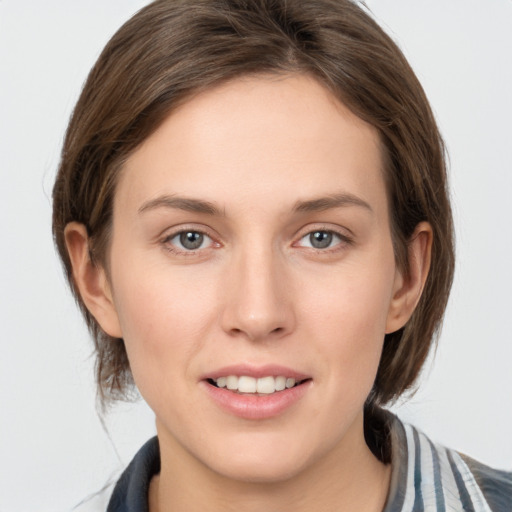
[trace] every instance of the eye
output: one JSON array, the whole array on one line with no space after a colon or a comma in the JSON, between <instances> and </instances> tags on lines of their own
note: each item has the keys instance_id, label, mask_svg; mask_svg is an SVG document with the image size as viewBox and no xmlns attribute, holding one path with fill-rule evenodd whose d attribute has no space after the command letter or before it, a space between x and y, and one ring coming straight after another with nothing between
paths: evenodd
<instances>
[{"instance_id":1,"label":"eye","mask_svg":"<svg viewBox=\"0 0 512 512\"><path fill-rule=\"evenodd\" d=\"M164 241L173 246L179 251L193 251L205 248L211 245L213 241L208 235L199 231L187 230L171 235Z\"/></svg>"},{"instance_id":2,"label":"eye","mask_svg":"<svg viewBox=\"0 0 512 512\"><path fill-rule=\"evenodd\" d=\"M333 247L343 242L346 242L347 240L339 234L335 232L327 230L315 230L302 237L299 242L299 245L303 247L310 247L314 249L328 249Z\"/></svg>"}]
</instances>

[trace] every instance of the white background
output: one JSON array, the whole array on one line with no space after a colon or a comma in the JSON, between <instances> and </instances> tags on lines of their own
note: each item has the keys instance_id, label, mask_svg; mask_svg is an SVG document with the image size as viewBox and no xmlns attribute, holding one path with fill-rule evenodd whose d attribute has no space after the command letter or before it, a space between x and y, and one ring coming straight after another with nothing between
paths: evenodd
<instances>
[{"instance_id":1,"label":"white background","mask_svg":"<svg viewBox=\"0 0 512 512\"><path fill-rule=\"evenodd\" d=\"M151 413L143 404L116 407L105 420L110 439L96 416L90 340L68 291L53 248L50 229L52 187L65 126L84 79L104 44L122 22L147 2L139 0L0 0L0 310L2 330L0 336L0 512L37 511L65 512L117 474L147 437L155 433ZM445 326L434 364L425 372L420 392L398 412L437 440L492 465L512 470L512 298L512 237L510 199L512 192L512 0L367 0L380 23L401 45L428 93L449 149L458 246L458 260L456 278Z\"/></svg>"}]
</instances>

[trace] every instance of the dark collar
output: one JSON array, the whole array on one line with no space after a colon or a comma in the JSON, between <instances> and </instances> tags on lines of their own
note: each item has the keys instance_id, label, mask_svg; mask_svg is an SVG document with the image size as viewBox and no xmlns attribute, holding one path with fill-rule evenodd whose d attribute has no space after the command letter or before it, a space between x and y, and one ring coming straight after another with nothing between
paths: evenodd
<instances>
[{"instance_id":1,"label":"dark collar","mask_svg":"<svg viewBox=\"0 0 512 512\"><path fill-rule=\"evenodd\" d=\"M145 443L135 456L120 478L115 487L106 512L149 512L148 499L149 487L152 477L160 472L160 461L159 444L156 436Z\"/></svg>"}]
</instances>

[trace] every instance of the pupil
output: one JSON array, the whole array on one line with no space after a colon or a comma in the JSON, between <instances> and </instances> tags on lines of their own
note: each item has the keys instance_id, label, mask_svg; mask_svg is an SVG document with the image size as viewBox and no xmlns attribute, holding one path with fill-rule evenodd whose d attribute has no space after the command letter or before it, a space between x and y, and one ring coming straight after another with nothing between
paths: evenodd
<instances>
[{"instance_id":1,"label":"pupil","mask_svg":"<svg viewBox=\"0 0 512 512\"><path fill-rule=\"evenodd\" d=\"M201 233L193 232L185 232L180 234L180 242L184 248L191 250L197 249L202 245L204 237Z\"/></svg>"},{"instance_id":2,"label":"pupil","mask_svg":"<svg viewBox=\"0 0 512 512\"><path fill-rule=\"evenodd\" d=\"M332 241L333 234L323 231L318 231L310 234L310 242L312 247L322 249L320 248L325 248L329 247Z\"/></svg>"}]
</instances>

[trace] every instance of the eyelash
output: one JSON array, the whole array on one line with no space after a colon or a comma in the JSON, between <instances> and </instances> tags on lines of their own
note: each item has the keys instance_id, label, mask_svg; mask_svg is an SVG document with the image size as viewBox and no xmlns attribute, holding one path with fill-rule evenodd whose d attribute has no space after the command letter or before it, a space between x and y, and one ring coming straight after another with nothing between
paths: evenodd
<instances>
[{"instance_id":1,"label":"eyelash","mask_svg":"<svg viewBox=\"0 0 512 512\"><path fill-rule=\"evenodd\" d=\"M220 243L215 241L214 237L206 231L202 229L195 229L181 229L170 234L164 237L161 242L165 249L171 253L183 256L194 256L200 251L221 247ZM343 249L345 246L353 244L353 239L347 235L335 230L323 227L320 227L315 229L311 229L301 235L297 242L293 242L292 246L301 248L310 249L317 253L332 253ZM332 237L327 247L314 247L310 245L305 246L300 244L301 241L309 237L309 241L314 234L321 234ZM201 243L196 249L179 248L176 244L179 243L183 246L183 240L180 240L181 237L190 234L198 235L204 238ZM209 239L208 247L202 247L205 241L204 239ZM336 238L337 242L333 245L330 245ZM173 243L176 238L178 240Z\"/></svg>"},{"instance_id":2,"label":"eyelash","mask_svg":"<svg viewBox=\"0 0 512 512\"><path fill-rule=\"evenodd\" d=\"M214 238L207 232L203 229L186 229L186 228L171 233L163 238L161 242L165 249L170 252L182 256L191 256L195 255L200 251L206 250L214 246L221 247L220 243L216 242ZM188 234L192 234L199 235L209 240L208 247L202 247L204 240L200 246L194 249L180 248L175 244L180 243L179 238ZM174 238L179 240L174 244L173 242Z\"/></svg>"},{"instance_id":3,"label":"eyelash","mask_svg":"<svg viewBox=\"0 0 512 512\"><path fill-rule=\"evenodd\" d=\"M315 251L315 253L333 253L342 250L348 245L352 245L353 241L352 237L333 229L325 227L318 227L318 228L310 230L303 234L294 245ZM337 242L332 245L320 248L309 245L306 246L298 244L303 240L308 238L311 242L311 237L316 234L321 234L319 233L333 237L330 242L334 242L337 238Z\"/></svg>"}]
</instances>

